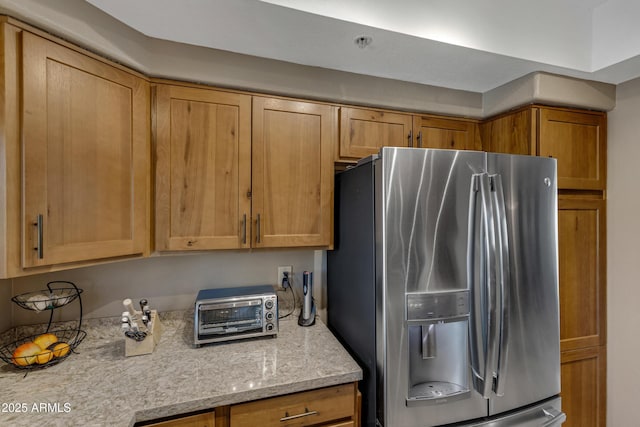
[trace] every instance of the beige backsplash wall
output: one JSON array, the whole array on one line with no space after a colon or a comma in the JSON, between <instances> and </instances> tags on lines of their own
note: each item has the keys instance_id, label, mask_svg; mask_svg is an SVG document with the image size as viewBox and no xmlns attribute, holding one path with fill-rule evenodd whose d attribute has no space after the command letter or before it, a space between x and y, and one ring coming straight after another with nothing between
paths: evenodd
<instances>
[{"instance_id":1,"label":"beige backsplash wall","mask_svg":"<svg viewBox=\"0 0 640 427\"><path fill-rule=\"evenodd\" d=\"M12 303L10 299L12 295L11 280L0 280L0 333L10 328L11 326L11 321Z\"/></svg>"},{"instance_id":2,"label":"beige backsplash wall","mask_svg":"<svg viewBox=\"0 0 640 427\"><path fill-rule=\"evenodd\" d=\"M321 299L323 272L313 270L323 270L316 264L322 251L304 250L277 250L266 252L219 251L206 253L150 257L143 259L117 262L91 267L25 277L13 279L13 293L18 294L46 288L47 281L66 280L74 282L78 287L83 289L82 298L85 318L119 316L123 310L122 300L129 297L138 302L141 298L148 298L152 307L161 311L187 309L193 306L198 289L265 284L275 284L277 276L277 267L283 265L293 265L294 283L297 289L301 289L302 274L304 270L314 271L314 292ZM49 315L21 309L15 306L11 320L12 326L46 322ZM74 303L55 311L56 320L78 318L78 304ZM11 285L1 286L1 290L8 295L0 295L1 304L11 309L10 294ZM7 322L5 314L8 310L2 310L1 326Z\"/></svg>"}]
</instances>

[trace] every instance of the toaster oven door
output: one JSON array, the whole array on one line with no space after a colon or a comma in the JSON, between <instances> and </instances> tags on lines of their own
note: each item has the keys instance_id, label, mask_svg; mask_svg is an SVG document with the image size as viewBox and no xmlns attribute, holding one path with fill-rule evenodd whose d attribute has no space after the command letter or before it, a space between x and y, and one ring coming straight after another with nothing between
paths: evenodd
<instances>
[{"instance_id":1,"label":"toaster oven door","mask_svg":"<svg viewBox=\"0 0 640 427\"><path fill-rule=\"evenodd\" d=\"M237 301L203 304L199 306L198 327L198 331L199 339L203 340L230 335L242 335L256 333L261 333L263 330L263 306L262 299L250 299Z\"/></svg>"}]
</instances>

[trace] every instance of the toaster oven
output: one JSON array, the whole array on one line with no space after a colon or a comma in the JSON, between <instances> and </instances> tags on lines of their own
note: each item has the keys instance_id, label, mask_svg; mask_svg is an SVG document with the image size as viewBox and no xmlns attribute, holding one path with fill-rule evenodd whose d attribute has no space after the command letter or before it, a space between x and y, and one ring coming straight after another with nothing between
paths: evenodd
<instances>
[{"instance_id":1,"label":"toaster oven","mask_svg":"<svg viewBox=\"0 0 640 427\"><path fill-rule=\"evenodd\" d=\"M268 336L276 336L278 332L278 304L276 294L272 286L269 285L200 290L195 301L194 320L194 346L210 343L255 337Z\"/></svg>"}]
</instances>

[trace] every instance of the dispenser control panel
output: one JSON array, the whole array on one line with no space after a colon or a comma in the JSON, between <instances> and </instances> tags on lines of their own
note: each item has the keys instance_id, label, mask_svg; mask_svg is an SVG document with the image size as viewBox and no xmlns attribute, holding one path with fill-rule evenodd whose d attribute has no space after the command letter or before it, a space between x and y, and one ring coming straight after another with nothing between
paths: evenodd
<instances>
[{"instance_id":1,"label":"dispenser control panel","mask_svg":"<svg viewBox=\"0 0 640 427\"><path fill-rule=\"evenodd\" d=\"M463 291L427 293L408 293L406 296L406 313L408 321L433 320L461 317L469 315L470 310L469 303L469 290L461 290Z\"/></svg>"}]
</instances>

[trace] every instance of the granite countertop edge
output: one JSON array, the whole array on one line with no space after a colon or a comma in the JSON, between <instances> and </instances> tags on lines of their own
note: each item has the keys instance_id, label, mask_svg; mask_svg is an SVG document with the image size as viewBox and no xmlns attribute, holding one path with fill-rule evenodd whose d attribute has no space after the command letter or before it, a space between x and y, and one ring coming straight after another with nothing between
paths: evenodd
<instances>
[{"instance_id":1,"label":"granite countertop edge","mask_svg":"<svg viewBox=\"0 0 640 427\"><path fill-rule=\"evenodd\" d=\"M147 422L159 418L159 412L162 412L161 417L170 417L213 409L224 406L248 402L261 399L280 396L288 394L301 392L359 381L363 378L361 374L345 374L319 380L300 382L271 387L208 398L197 401L184 402L169 406L165 406L160 408L150 408L145 410L134 412L130 425L132 426L140 422Z\"/></svg>"}]
</instances>

